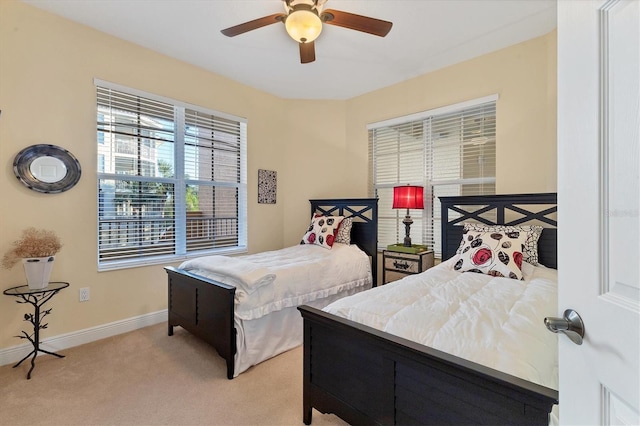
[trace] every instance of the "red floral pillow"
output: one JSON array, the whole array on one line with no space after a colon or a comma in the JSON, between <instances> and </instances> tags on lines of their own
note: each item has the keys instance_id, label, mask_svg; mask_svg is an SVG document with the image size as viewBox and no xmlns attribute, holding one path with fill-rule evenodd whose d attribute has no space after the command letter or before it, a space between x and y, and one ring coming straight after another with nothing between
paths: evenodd
<instances>
[{"instance_id":1,"label":"red floral pillow","mask_svg":"<svg viewBox=\"0 0 640 426\"><path fill-rule=\"evenodd\" d=\"M516 226L496 225L489 225L478 223L464 223L464 231L471 231L494 232L522 232L526 233L526 239L525 246L523 250L524 261L536 266L538 265L538 241L543 230L543 227L538 225L520 225Z\"/></svg>"},{"instance_id":2,"label":"red floral pillow","mask_svg":"<svg viewBox=\"0 0 640 426\"><path fill-rule=\"evenodd\" d=\"M454 270L462 272L475 272L500 277L505 277L519 280L523 279L522 267L523 251L527 237L524 233L510 232L483 232L469 231L463 234L460 252L457 256L457 260L454 266Z\"/></svg>"},{"instance_id":3,"label":"red floral pillow","mask_svg":"<svg viewBox=\"0 0 640 426\"><path fill-rule=\"evenodd\" d=\"M310 225L307 231L302 238L301 244L314 244L319 245L325 248L331 249L335 241L339 226L345 216L315 216L312 220Z\"/></svg>"}]
</instances>

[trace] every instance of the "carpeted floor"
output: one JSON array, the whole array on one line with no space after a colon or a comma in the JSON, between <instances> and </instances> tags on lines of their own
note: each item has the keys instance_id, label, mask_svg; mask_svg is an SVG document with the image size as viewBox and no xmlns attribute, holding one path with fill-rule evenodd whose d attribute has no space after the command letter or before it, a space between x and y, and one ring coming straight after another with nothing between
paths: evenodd
<instances>
[{"instance_id":1,"label":"carpeted floor","mask_svg":"<svg viewBox=\"0 0 640 426\"><path fill-rule=\"evenodd\" d=\"M31 381L25 378L30 365L28 360L15 369L10 365L0 367L0 425L298 425L302 425L302 348L299 347L253 367L233 380L226 380L226 366L214 349L177 326L173 337L167 336L166 323L157 325L62 351L66 358L60 359L45 354L37 358ZM313 410L313 425L346 425L342 420L332 415L323 415Z\"/></svg>"}]
</instances>

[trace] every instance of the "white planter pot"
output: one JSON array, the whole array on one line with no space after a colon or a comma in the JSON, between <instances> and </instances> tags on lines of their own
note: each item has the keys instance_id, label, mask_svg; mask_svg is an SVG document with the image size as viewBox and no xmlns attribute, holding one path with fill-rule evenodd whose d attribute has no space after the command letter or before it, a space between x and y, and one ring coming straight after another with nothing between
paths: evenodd
<instances>
[{"instance_id":1,"label":"white planter pot","mask_svg":"<svg viewBox=\"0 0 640 426\"><path fill-rule=\"evenodd\" d=\"M22 261L27 280L28 285L30 289L42 289L47 287L49 282L49 278L54 264L55 256L47 256L49 257L29 258L24 258Z\"/></svg>"}]
</instances>

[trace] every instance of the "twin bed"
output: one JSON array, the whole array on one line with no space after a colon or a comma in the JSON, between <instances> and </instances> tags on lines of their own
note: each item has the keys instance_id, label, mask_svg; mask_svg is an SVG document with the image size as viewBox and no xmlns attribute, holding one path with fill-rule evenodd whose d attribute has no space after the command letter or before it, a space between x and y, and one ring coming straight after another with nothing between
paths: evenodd
<instances>
[{"instance_id":1,"label":"twin bed","mask_svg":"<svg viewBox=\"0 0 640 426\"><path fill-rule=\"evenodd\" d=\"M338 299L372 287L376 281L377 261L377 199L325 199L311 201L311 216L342 216L350 219L351 228L345 237L349 244L336 242L330 250L317 244L303 244L279 250L238 257L210 256L194 259L183 263L180 268L166 267L168 275L168 334L172 335L175 326L180 326L212 345L227 362L227 377L231 379L256 364L301 344L303 336L302 318L296 308L303 304L320 309Z\"/></svg>"},{"instance_id":2,"label":"twin bed","mask_svg":"<svg viewBox=\"0 0 640 426\"><path fill-rule=\"evenodd\" d=\"M442 246L444 262L423 273L337 301L321 310L306 306L299 307L304 319L303 419L305 424L311 424L312 407L323 413L333 413L352 424L531 424L546 425L558 418L550 413L558 400L557 385L557 336L545 330L543 317L557 313L556 198L554 194L442 197ZM457 272L468 247L484 250L474 242L481 239L499 241L502 252L511 256L498 255L497 267L504 267L509 257L519 259L518 253L502 249L520 236L506 230L496 233L494 225L525 226L531 222L546 226L532 246L529 236L522 243L532 250L537 248L539 266L522 263L523 280L501 277L497 270L486 274ZM475 222L488 233L466 229L464 222Z\"/></svg>"},{"instance_id":3,"label":"twin bed","mask_svg":"<svg viewBox=\"0 0 640 426\"><path fill-rule=\"evenodd\" d=\"M169 275L169 335L177 324L213 345L226 360L229 380L256 363L300 344L304 344L303 422L310 425L312 409L335 414L351 424L549 424L553 407L558 403L557 382L557 335L545 331L543 317L556 314L556 194L526 194L486 196L442 197L442 263L425 272L364 292L376 283L377 259L377 199L311 200L311 214L354 216L351 239L359 248L337 244L330 250L309 244L277 251L302 268L303 273L285 265L284 259L274 260L271 252L241 257L253 264L254 287L237 276L229 278L194 261L191 270L166 268ZM464 253L481 253L488 240L497 241L502 248L494 253L500 260L489 273L479 274L465 263L479 258L464 258ZM533 223L546 227L532 241L508 229L482 228L491 225L526 226ZM276 290L261 284L263 277L291 278L283 289ZM325 264L313 270L316 253L321 253L321 257L350 259L343 263ZM369 279L358 278L329 271L364 269ZM536 252L523 260L511 246ZM514 263L518 264L516 279L507 278ZM323 272L339 280L323 281ZM245 304L256 298L270 303ZM479 224L477 228L464 226L467 221ZM312 288L298 288L306 283L314 283ZM351 247L354 257L346 256ZM365 266L354 266L364 259ZM231 262L229 269L239 267Z\"/></svg>"}]
</instances>

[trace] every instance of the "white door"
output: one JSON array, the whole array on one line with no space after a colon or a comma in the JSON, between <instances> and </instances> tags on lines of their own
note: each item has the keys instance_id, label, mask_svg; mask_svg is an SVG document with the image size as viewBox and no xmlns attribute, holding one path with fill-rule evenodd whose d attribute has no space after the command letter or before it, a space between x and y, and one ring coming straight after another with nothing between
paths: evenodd
<instances>
[{"instance_id":1,"label":"white door","mask_svg":"<svg viewBox=\"0 0 640 426\"><path fill-rule=\"evenodd\" d=\"M640 424L640 214L640 0L558 0L558 175L559 317L568 308L574 309L582 318L585 328L584 342L580 347L559 333L559 391L561 424Z\"/></svg>"}]
</instances>

